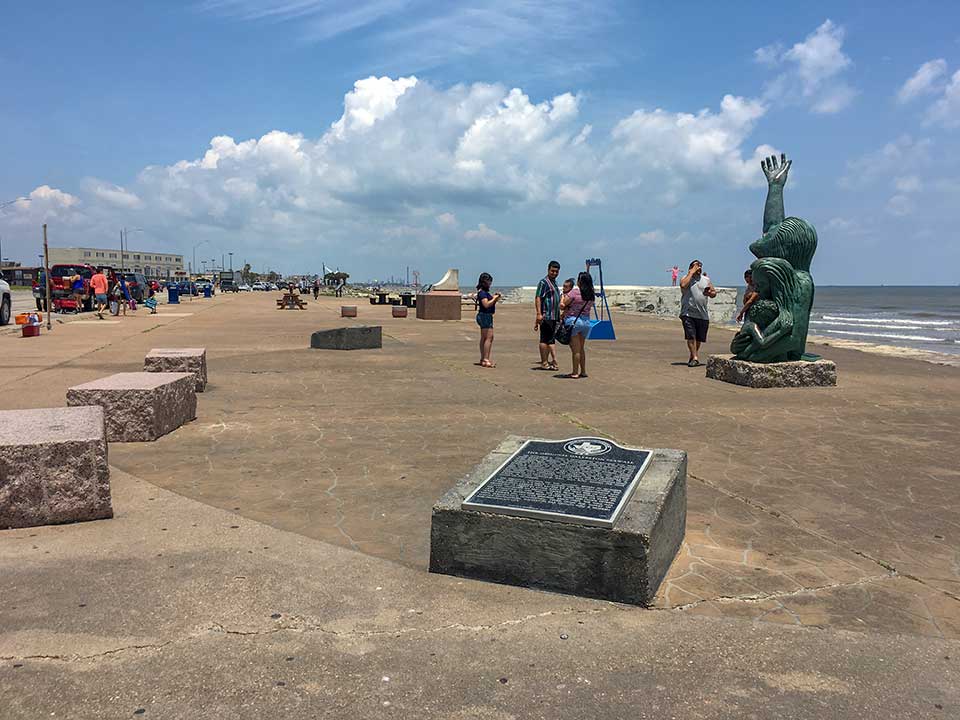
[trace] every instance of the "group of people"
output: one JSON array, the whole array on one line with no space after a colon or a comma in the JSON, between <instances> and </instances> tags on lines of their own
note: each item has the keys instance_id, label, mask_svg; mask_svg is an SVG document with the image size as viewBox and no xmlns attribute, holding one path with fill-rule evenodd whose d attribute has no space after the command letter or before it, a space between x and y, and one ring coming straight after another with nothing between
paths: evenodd
<instances>
[{"instance_id":1,"label":"group of people","mask_svg":"<svg viewBox=\"0 0 960 720\"><path fill-rule=\"evenodd\" d=\"M90 279L90 288L93 295L97 318L102 319L105 310L110 309L112 315L117 315L121 313L125 316L128 308L135 311L138 307L122 274L117 275L112 287L106 275L102 270L98 270ZM156 314L157 303L154 288L148 283L145 289L144 305L150 310L150 314ZM79 288L80 295L76 295L78 313L83 289L81 280ZM73 290L77 294L77 283L74 279Z\"/></svg>"},{"instance_id":2,"label":"group of people","mask_svg":"<svg viewBox=\"0 0 960 720\"><path fill-rule=\"evenodd\" d=\"M572 371L561 376L570 379L587 378L586 359L586 340L591 328L590 319L596 297L592 276L586 271L580 273L576 279L568 278L560 287L557 283L561 267L559 261L551 260L548 265L546 276L538 282L535 298L536 317L533 330L539 333L540 370L559 371L555 349L556 342L569 345L571 351ZM499 293L491 293L493 277L485 272L480 275L477 285L477 311L476 320L480 330L480 367L493 368L492 349L494 334L494 318L497 304L503 296Z\"/></svg>"}]
</instances>

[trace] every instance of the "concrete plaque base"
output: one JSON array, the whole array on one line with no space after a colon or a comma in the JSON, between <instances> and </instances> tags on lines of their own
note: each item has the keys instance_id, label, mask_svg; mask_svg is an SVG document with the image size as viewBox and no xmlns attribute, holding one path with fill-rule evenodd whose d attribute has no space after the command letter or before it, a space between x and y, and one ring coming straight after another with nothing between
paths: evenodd
<instances>
[{"instance_id":1,"label":"concrete plaque base","mask_svg":"<svg viewBox=\"0 0 960 720\"><path fill-rule=\"evenodd\" d=\"M462 316L461 309L461 297L459 291L432 291L418 295L416 301L416 318L426 320L460 320Z\"/></svg>"},{"instance_id":2,"label":"concrete plaque base","mask_svg":"<svg viewBox=\"0 0 960 720\"><path fill-rule=\"evenodd\" d=\"M392 318L406 318L408 315L408 307L400 306L392 306Z\"/></svg>"},{"instance_id":3,"label":"concrete plaque base","mask_svg":"<svg viewBox=\"0 0 960 720\"><path fill-rule=\"evenodd\" d=\"M806 360L775 363L756 363L733 359L733 355L712 355L708 359L705 377L751 388L808 387L837 386L836 366L833 361L822 359L811 362Z\"/></svg>"},{"instance_id":4,"label":"concrete plaque base","mask_svg":"<svg viewBox=\"0 0 960 720\"><path fill-rule=\"evenodd\" d=\"M365 349L376 349L382 347L382 328L378 326L355 326L318 331L311 335L311 348L318 349L346 350Z\"/></svg>"},{"instance_id":5,"label":"concrete plaque base","mask_svg":"<svg viewBox=\"0 0 960 720\"><path fill-rule=\"evenodd\" d=\"M207 382L207 370L205 348L154 348L145 356L144 367L144 372L193 372L196 377L195 392L203 392Z\"/></svg>"},{"instance_id":6,"label":"concrete plaque base","mask_svg":"<svg viewBox=\"0 0 960 720\"><path fill-rule=\"evenodd\" d=\"M649 605L682 543L685 530L686 502L686 453L676 450L654 449L653 456L634 493L613 528L464 510L460 504L529 438L509 437L434 505L432 513L430 571L434 572L638 605Z\"/></svg>"},{"instance_id":7,"label":"concrete plaque base","mask_svg":"<svg viewBox=\"0 0 960 720\"><path fill-rule=\"evenodd\" d=\"M15 528L108 518L112 517L108 459L103 410L98 406L0 411L0 529Z\"/></svg>"},{"instance_id":8,"label":"concrete plaque base","mask_svg":"<svg viewBox=\"0 0 960 720\"><path fill-rule=\"evenodd\" d=\"M356 318L358 313L357 306L341 306L341 317L348 318Z\"/></svg>"},{"instance_id":9,"label":"concrete plaque base","mask_svg":"<svg viewBox=\"0 0 960 720\"><path fill-rule=\"evenodd\" d=\"M119 373L87 383L69 388L67 392L67 402L69 406L101 405L106 421L106 434L108 442L125 442L152 441L178 428L185 423L196 418L197 400L195 390L196 377L194 373L131 372Z\"/></svg>"}]
</instances>

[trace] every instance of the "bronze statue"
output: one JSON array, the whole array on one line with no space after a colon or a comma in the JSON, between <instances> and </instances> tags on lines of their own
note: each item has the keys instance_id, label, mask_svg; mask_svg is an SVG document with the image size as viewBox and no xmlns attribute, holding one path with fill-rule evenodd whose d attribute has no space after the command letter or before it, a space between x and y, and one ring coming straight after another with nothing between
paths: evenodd
<instances>
[{"instance_id":1,"label":"bronze statue","mask_svg":"<svg viewBox=\"0 0 960 720\"><path fill-rule=\"evenodd\" d=\"M753 280L761 299L747 312L747 319L730 344L736 359L764 363L800 360L804 352L814 294L814 284L809 271L812 259L817 247L817 236L815 228L803 219L784 216L783 191L792 162L782 154L779 163L775 156L762 161L761 165L769 184L763 219L763 236L750 245L750 251L758 258L751 266Z\"/></svg>"}]
</instances>

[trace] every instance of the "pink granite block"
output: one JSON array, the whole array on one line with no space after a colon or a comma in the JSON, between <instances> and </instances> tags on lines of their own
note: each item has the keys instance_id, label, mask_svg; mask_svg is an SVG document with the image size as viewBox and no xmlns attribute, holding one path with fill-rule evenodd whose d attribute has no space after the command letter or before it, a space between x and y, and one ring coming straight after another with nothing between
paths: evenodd
<instances>
[{"instance_id":1,"label":"pink granite block","mask_svg":"<svg viewBox=\"0 0 960 720\"><path fill-rule=\"evenodd\" d=\"M30 527L40 525L109 518L113 516L112 510L104 416L102 408L94 406L0 411L0 529Z\"/></svg>"},{"instance_id":2,"label":"pink granite block","mask_svg":"<svg viewBox=\"0 0 960 720\"><path fill-rule=\"evenodd\" d=\"M67 392L68 406L99 405L103 407L106 424L106 434L108 442L152 441L172 431L196 417L195 373L130 372L117 374L69 388Z\"/></svg>"},{"instance_id":3,"label":"pink granite block","mask_svg":"<svg viewBox=\"0 0 960 720\"><path fill-rule=\"evenodd\" d=\"M341 317L348 318L346 317L353 318L357 317L358 312L357 310L357 306L348 306L344 305L346 306L341 306Z\"/></svg>"},{"instance_id":4,"label":"pink granite block","mask_svg":"<svg viewBox=\"0 0 960 720\"><path fill-rule=\"evenodd\" d=\"M154 348L145 356L144 371L149 372L193 372L196 377L195 392L203 392L207 381L207 369L205 348Z\"/></svg>"},{"instance_id":5,"label":"pink granite block","mask_svg":"<svg viewBox=\"0 0 960 720\"><path fill-rule=\"evenodd\" d=\"M404 318L408 317L408 308L403 306L392 306L392 317L397 318Z\"/></svg>"}]
</instances>

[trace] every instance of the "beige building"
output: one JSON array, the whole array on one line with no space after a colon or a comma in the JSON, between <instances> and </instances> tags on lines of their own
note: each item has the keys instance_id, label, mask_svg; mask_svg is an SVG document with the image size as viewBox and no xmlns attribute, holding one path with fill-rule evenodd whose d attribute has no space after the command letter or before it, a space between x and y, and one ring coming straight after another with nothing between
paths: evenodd
<instances>
[{"instance_id":1,"label":"beige building","mask_svg":"<svg viewBox=\"0 0 960 720\"><path fill-rule=\"evenodd\" d=\"M166 252L143 251L127 249L120 259L120 251L117 247L108 249L87 247L71 248L60 248L50 247L49 252L49 261L51 266L55 264L73 264L108 265L118 269L122 268L129 272L140 272L149 278L160 278L165 279L184 272L183 256Z\"/></svg>"}]
</instances>

